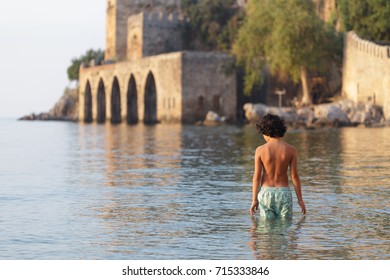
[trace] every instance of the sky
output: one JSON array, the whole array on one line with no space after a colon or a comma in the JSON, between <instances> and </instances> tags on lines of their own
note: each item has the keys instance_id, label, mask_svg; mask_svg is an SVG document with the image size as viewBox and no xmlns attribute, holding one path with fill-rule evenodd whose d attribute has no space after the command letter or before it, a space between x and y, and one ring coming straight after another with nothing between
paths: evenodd
<instances>
[{"instance_id":1,"label":"sky","mask_svg":"<svg viewBox=\"0 0 390 280\"><path fill-rule=\"evenodd\" d=\"M65 87L70 86L66 71L71 62L72 58L79 57L89 49L105 49L105 22L106 0L28 0L8 1L2 0L0 14L0 118L17 118L29 114L49 111L62 95Z\"/></svg>"}]
</instances>

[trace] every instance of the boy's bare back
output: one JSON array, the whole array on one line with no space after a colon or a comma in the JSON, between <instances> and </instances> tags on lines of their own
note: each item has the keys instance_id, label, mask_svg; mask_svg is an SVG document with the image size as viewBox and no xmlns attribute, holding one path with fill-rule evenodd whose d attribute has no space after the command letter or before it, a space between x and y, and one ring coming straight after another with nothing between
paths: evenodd
<instances>
[{"instance_id":1,"label":"boy's bare back","mask_svg":"<svg viewBox=\"0 0 390 280\"><path fill-rule=\"evenodd\" d=\"M263 145L258 147L256 151L256 155L258 155L258 160L260 160L263 168L263 175L262 179L261 186L276 187L288 187L288 169L291 165L296 154L296 149L279 138L271 138L267 143Z\"/></svg>"}]
</instances>

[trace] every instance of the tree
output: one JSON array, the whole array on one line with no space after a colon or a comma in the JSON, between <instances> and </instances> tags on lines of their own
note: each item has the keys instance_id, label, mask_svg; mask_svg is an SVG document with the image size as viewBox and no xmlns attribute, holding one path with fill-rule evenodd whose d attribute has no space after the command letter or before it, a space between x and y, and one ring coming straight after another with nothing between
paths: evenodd
<instances>
[{"instance_id":1,"label":"tree","mask_svg":"<svg viewBox=\"0 0 390 280\"><path fill-rule=\"evenodd\" d=\"M261 74L266 66L273 73L284 73L291 77L294 82L301 81L303 93L302 104L311 104L309 71L324 71L329 65L329 60L334 59L334 54L341 53L340 37L335 36L335 30L327 26L316 14L314 5L312 1L298 0L250 0L246 8L246 17L243 24L239 30L237 38L233 48L233 53L237 58L238 63L243 65L246 73L244 93L249 94L254 85L263 81Z\"/></svg>"},{"instance_id":2,"label":"tree","mask_svg":"<svg viewBox=\"0 0 390 280\"><path fill-rule=\"evenodd\" d=\"M91 60L95 60L95 65L98 65L103 61L104 57L104 51L100 50L101 49L96 50L90 49L83 55L82 55L78 58L73 58L71 61L71 65L67 68L67 72L68 78L71 81L78 81L79 79L79 72L80 66L83 62L84 63L88 64Z\"/></svg>"},{"instance_id":3,"label":"tree","mask_svg":"<svg viewBox=\"0 0 390 280\"><path fill-rule=\"evenodd\" d=\"M230 50L233 41L238 29L239 23L242 18L243 14L237 5L235 0L182 0L182 7L185 15L188 20L185 25L184 36L185 48L190 49L211 51L212 50L220 50L225 51Z\"/></svg>"},{"instance_id":4,"label":"tree","mask_svg":"<svg viewBox=\"0 0 390 280\"><path fill-rule=\"evenodd\" d=\"M387 43L390 42L390 0L338 0L338 11L341 18L342 25L345 31L354 30L361 37L370 40Z\"/></svg>"}]
</instances>

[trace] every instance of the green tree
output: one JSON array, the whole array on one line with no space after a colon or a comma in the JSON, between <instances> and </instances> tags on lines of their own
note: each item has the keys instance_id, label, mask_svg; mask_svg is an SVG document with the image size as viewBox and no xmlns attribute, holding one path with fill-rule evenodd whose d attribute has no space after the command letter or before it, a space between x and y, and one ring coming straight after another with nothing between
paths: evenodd
<instances>
[{"instance_id":1,"label":"green tree","mask_svg":"<svg viewBox=\"0 0 390 280\"><path fill-rule=\"evenodd\" d=\"M233 48L233 53L237 58L238 63L243 65L246 73L244 93L249 94L255 84L262 83L263 79L261 75L266 66L273 73L284 73L290 76L294 82L301 81L303 91L302 104L311 104L310 83L308 75L309 71L324 72L330 65L329 61L341 53L341 41L331 26L327 26L317 15L312 1L298 0L251 0L246 7L246 17L238 33L237 39Z\"/></svg>"},{"instance_id":2,"label":"green tree","mask_svg":"<svg viewBox=\"0 0 390 280\"><path fill-rule=\"evenodd\" d=\"M79 79L79 72L80 66L83 62L84 63L88 64L91 60L95 60L95 65L100 65L104 58L104 51L100 50L101 49L96 50L90 49L83 55L77 58L73 58L71 61L71 65L67 68L67 72L68 78L71 81L78 81Z\"/></svg>"},{"instance_id":3,"label":"green tree","mask_svg":"<svg viewBox=\"0 0 390 280\"><path fill-rule=\"evenodd\" d=\"M233 41L236 35L240 21L243 16L242 10L234 4L237 2L234 0L182 0L182 7L185 15L188 20L185 25L184 36L185 48L190 49L211 51L212 50L220 50L225 51L230 50Z\"/></svg>"},{"instance_id":4,"label":"green tree","mask_svg":"<svg viewBox=\"0 0 390 280\"><path fill-rule=\"evenodd\" d=\"M345 31L354 30L361 37L370 40L387 43L390 42L390 0L338 0L338 11L341 18L342 25Z\"/></svg>"}]
</instances>

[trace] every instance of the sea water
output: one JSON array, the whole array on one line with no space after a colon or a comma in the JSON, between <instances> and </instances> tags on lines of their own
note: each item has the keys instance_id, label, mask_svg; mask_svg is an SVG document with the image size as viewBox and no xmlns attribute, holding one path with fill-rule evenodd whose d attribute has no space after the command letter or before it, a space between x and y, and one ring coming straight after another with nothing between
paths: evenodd
<instances>
[{"instance_id":1,"label":"sea water","mask_svg":"<svg viewBox=\"0 0 390 280\"><path fill-rule=\"evenodd\" d=\"M294 192L294 215L291 221L263 221L249 215L254 153L256 147L265 143L252 126L194 126L158 124L154 126L138 125L105 125L64 122L20 122L12 120L0 120L0 259L319 259L390 259L390 128L363 128L321 129L309 131L293 130L286 133L285 140L297 147L303 195L308 213L304 216L300 213Z\"/></svg>"}]
</instances>

